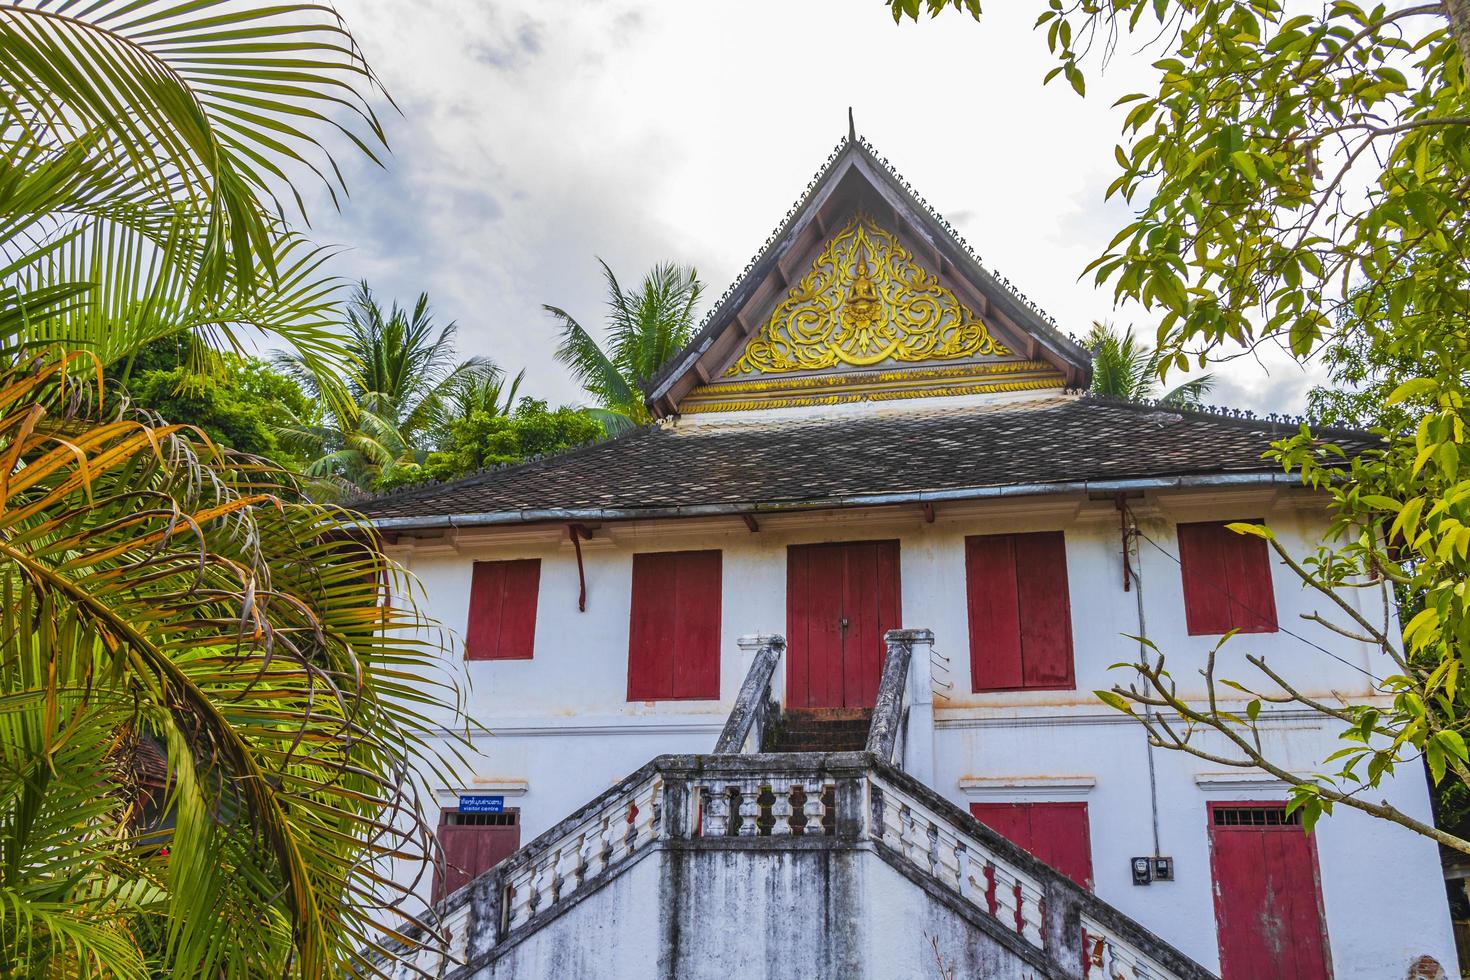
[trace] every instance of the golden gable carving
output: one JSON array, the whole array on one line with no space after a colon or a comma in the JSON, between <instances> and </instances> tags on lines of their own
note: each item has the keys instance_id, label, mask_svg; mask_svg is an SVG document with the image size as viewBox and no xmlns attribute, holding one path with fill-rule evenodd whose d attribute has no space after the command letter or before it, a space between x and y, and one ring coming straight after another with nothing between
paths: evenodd
<instances>
[{"instance_id":1,"label":"golden gable carving","mask_svg":"<svg viewBox=\"0 0 1470 980\"><path fill-rule=\"evenodd\" d=\"M888 360L912 362L1010 354L1010 350L993 339L984 323L918 264L892 233L883 229L868 215L860 211L829 241L806 276L794 285L725 376L821 369L844 365L866 367Z\"/></svg>"}]
</instances>

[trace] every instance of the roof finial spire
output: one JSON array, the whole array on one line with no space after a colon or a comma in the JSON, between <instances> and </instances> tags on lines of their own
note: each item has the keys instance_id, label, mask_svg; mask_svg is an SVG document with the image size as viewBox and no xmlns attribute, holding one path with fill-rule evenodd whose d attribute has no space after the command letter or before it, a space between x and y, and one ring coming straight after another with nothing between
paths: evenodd
<instances>
[{"instance_id":1,"label":"roof finial spire","mask_svg":"<svg viewBox=\"0 0 1470 980\"><path fill-rule=\"evenodd\" d=\"M848 138L850 143L856 143L857 139L855 129L854 117L853 112L853 108L849 105L848 112L849 129Z\"/></svg>"}]
</instances>

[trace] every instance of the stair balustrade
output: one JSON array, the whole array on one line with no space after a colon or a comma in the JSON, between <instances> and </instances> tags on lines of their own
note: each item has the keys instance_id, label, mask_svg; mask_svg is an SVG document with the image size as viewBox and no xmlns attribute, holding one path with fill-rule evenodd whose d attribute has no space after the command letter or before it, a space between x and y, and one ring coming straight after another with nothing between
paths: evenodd
<instances>
[{"instance_id":1,"label":"stair balustrade","mask_svg":"<svg viewBox=\"0 0 1470 980\"><path fill-rule=\"evenodd\" d=\"M553 922L640 861L667 851L688 853L704 848L775 852L792 848L870 853L998 940L1008 943L1043 976L1057 980L1210 980L1212 975L1106 903L987 828L916 779L866 751L822 754L744 754L660 756L439 904L441 946L414 954L413 970L464 980Z\"/></svg>"},{"instance_id":2,"label":"stair balustrade","mask_svg":"<svg viewBox=\"0 0 1470 980\"><path fill-rule=\"evenodd\" d=\"M886 652L866 750L884 762L899 767L923 780L931 780L933 773L933 688L932 665L933 632L927 629L889 630L884 637Z\"/></svg>"},{"instance_id":3,"label":"stair balustrade","mask_svg":"<svg viewBox=\"0 0 1470 980\"><path fill-rule=\"evenodd\" d=\"M716 755L759 752L772 720L779 712L780 708L773 681L786 645L784 637L772 634L756 634L741 637L738 642L742 649L755 648L755 653L730 714L715 747Z\"/></svg>"}]
</instances>

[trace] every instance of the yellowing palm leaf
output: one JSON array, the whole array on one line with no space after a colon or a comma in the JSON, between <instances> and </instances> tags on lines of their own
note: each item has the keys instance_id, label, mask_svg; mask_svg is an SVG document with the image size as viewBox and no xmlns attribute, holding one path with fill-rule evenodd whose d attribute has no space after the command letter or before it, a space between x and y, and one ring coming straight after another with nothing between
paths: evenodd
<instances>
[{"instance_id":1,"label":"yellowing palm leaf","mask_svg":"<svg viewBox=\"0 0 1470 980\"><path fill-rule=\"evenodd\" d=\"M306 501L285 474L257 460L229 457L190 430L103 415L90 358L44 358L0 376L0 457L9 463L0 503L0 852L0 959L15 972L131 975L328 976L374 971L356 952L398 921L383 912L393 890L376 865L392 856L427 855L433 835L406 802L409 759L430 753L426 704L455 701L453 687L432 685L440 650L433 627L410 603L381 603L383 582L401 576L349 513ZM156 746L167 775L145 786L129 775L128 756L142 740Z\"/></svg>"}]
</instances>

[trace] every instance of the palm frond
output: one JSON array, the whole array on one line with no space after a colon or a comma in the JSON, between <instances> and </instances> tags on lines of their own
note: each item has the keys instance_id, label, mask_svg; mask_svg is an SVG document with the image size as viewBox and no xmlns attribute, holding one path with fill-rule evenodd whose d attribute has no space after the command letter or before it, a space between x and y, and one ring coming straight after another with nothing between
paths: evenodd
<instances>
[{"instance_id":1,"label":"palm frond","mask_svg":"<svg viewBox=\"0 0 1470 980\"><path fill-rule=\"evenodd\" d=\"M632 388L613 361L582 326L569 313L555 306L543 305L543 309L561 325L560 341L555 353L556 358L567 366L579 384L605 405L626 403L634 397Z\"/></svg>"},{"instance_id":2,"label":"palm frond","mask_svg":"<svg viewBox=\"0 0 1470 980\"><path fill-rule=\"evenodd\" d=\"M0 377L0 440L11 462L0 478L0 556L14 572L0 580L0 653L11 668L0 672L0 781L24 790L0 794L0 826L27 829L0 839L29 894L8 877L0 891L0 945L27 957L29 975L75 974L78 957L106 958L113 972L129 976L131 947L145 950L149 975L282 976L290 967L304 977L373 974L358 952L394 921L381 862L431 853L433 833L404 795L399 775L414 756L436 756L432 704L458 699L442 672L437 629L408 602L379 603L380 580L403 578L353 514L307 500L287 475L256 460L238 459L213 448L185 427L151 425L99 411L85 362L72 357L40 361ZM137 829L137 789L111 761L126 733L139 727L165 747L169 786L158 794L171 820ZM25 779L49 750L56 777ZM66 745L105 754L68 760Z\"/></svg>"},{"instance_id":3,"label":"palm frond","mask_svg":"<svg viewBox=\"0 0 1470 980\"><path fill-rule=\"evenodd\" d=\"M346 29L329 8L309 3L271 5L225 0L183 3L106 0L82 6L63 0L34 0L0 6L0 85L5 88L12 118L27 119L24 144L101 146L97 152L124 159L135 186L149 186L155 195L207 216L201 265L206 280L222 286L228 269L247 288L274 271L270 212L260 204L289 196L300 211L301 199L287 176L291 166L316 175L335 197L344 187L328 146L341 137L374 160L387 143L368 98L380 87Z\"/></svg>"},{"instance_id":4,"label":"palm frond","mask_svg":"<svg viewBox=\"0 0 1470 980\"><path fill-rule=\"evenodd\" d=\"M1204 397L1213 389L1215 381L1213 374L1208 373L1183 383L1165 393L1158 399L1161 404L1184 408L1196 408L1202 405Z\"/></svg>"}]
</instances>

